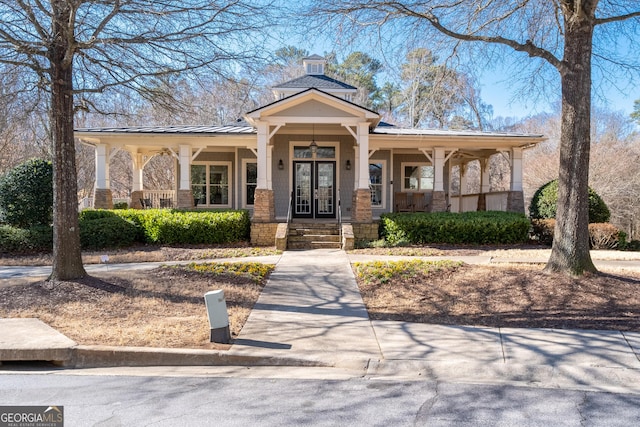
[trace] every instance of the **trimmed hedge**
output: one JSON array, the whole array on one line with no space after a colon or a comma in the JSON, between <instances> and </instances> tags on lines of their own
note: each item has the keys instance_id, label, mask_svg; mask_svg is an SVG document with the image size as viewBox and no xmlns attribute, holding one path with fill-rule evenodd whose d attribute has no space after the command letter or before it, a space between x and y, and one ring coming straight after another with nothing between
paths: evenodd
<instances>
[{"instance_id":1,"label":"trimmed hedge","mask_svg":"<svg viewBox=\"0 0 640 427\"><path fill-rule=\"evenodd\" d=\"M381 215L381 235L391 245L407 242L415 244L440 243L455 244L509 244L527 242L530 223L524 214L489 211L487 212L446 213L415 213L411 214L393 213Z\"/></svg>"},{"instance_id":2,"label":"trimmed hedge","mask_svg":"<svg viewBox=\"0 0 640 427\"><path fill-rule=\"evenodd\" d=\"M555 218L557 209L558 191L558 179L549 182L540 187L534 194L529 209L531 219L550 219ZM589 223L605 223L609 221L610 217L610 212L607 206L600 196L595 191L589 187L588 191L589 199Z\"/></svg>"},{"instance_id":3,"label":"trimmed hedge","mask_svg":"<svg viewBox=\"0 0 640 427\"><path fill-rule=\"evenodd\" d=\"M174 244L212 244L227 243L248 240L250 233L250 220L248 211L193 211L158 209L151 209L141 210L127 209L125 210L83 210L80 216L81 220L99 220L115 216L129 222L135 226L136 241L143 243Z\"/></svg>"},{"instance_id":4,"label":"trimmed hedge","mask_svg":"<svg viewBox=\"0 0 640 427\"><path fill-rule=\"evenodd\" d=\"M81 247L85 249L98 249L130 246L137 243L168 244L209 244L232 243L250 239L250 220L248 211L188 211L159 209L137 210L130 209L122 210L101 210L85 209L80 213L79 220ZM17 228L0 224L0 253L13 254L23 254L41 252L52 252L52 228L48 226L35 226L28 229Z\"/></svg>"}]
</instances>

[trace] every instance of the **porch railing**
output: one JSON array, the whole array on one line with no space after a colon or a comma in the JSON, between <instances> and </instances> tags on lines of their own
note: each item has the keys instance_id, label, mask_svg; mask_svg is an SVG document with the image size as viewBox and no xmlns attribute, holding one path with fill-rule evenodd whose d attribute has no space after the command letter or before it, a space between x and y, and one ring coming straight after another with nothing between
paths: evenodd
<instances>
[{"instance_id":1,"label":"porch railing","mask_svg":"<svg viewBox=\"0 0 640 427\"><path fill-rule=\"evenodd\" d=\"M143 196L141 202L143 208L172 208L177 206L176 193L174 190L143 190Z\"/></svg>"},{"instance_id":2,"label":"porch railing","mask_svg":"<svg viewBox=\"0 0 640 427\"><path fill-rule=\"evenodd\" d=\"M462 195L450 196L451 212L464 212L475 211L477 210L479 194L466 194ZM506 211L509 191L500 191L496 192L485 193L486 203L486 210L491 211Z\"/></svg>"},{"instance_id":3,"label":"porch railing","mask_svg":"<svg viewBox=\"0 0 640 427\"><path fill-rule=\"evenodd\" d=\"M286 217L287 229L292 219L293 204L294 194L293 190L290 194L289 202L288 204L287 219Z\"/></svg>"}]
</instances>

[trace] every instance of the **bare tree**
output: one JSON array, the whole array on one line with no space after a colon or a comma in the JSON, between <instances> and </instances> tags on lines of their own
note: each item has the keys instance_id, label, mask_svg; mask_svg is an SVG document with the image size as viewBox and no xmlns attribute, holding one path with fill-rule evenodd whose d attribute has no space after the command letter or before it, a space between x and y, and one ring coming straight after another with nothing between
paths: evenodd
<instances>
[{"instance_id":1,"label":"bare tree","mask_svg":"<svg viewBox=\"0 0 640 427\"><path fill-rule=\"evenodd\" d=\"M77 189L74 138L74 99L81 108L92 108L91 94L98 94L119 86L136 91L147 99L157 99L165 95L150 83L152 78L209 67L220 74L231 73L234 61L258 57L252 41L260 24L270 10L266 2L191 0L172 1L132 0L0 0L0 63L22 68L26 79L32 83L33 90L46 94L50 108L50 129L53 146L54 182L54 219L53 270L49 280L61 280L79 278L86 275L81 259L78 224Z\"/></svg>"},{"instance_id":2,"label":"bare tree","mask_svg":"<svg viewBox=\"0 0 640 427\"><path fill-rule=\"evenodd\" d=\"M492 46L526 54L532 59L528 64L540 69L545 64L556 70L561 81L562 123L560 150L560 170L557 220L551 257L545 269L575 275L596 271L589 253L588 228L588 179L590 144L590 124L592 85L592 72L602 72L601 64L607 64L606 77L613 81L611 71L621 67L630 73L639 70L638 57L634 52L623 58L616 42L627 36L625 43L637 45L637 28L640 17L639 2L622 2L614 0L536 0L509 2L501 0L437 0L431 1L325 0L319 1L313 14L334 17L339 14L345 17L345 24L378 26L388 24L395 28L411 28L420 32L422 37L446 37L455 43L472 42L473 47ZM503 50L486 48L484 52L488 54ZM597 27L599 43L594 44L594 33Z\"/></svg>"}]
</instances>

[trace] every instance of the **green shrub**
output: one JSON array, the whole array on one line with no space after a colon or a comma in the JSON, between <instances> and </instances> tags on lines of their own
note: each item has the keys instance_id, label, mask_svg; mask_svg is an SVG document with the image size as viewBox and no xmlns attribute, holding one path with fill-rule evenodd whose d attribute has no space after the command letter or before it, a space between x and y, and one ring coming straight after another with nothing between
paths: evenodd
<instances>
[{"instance_id":1,"label":"green shrub","mask_svg":"<svg viewBox=\"0 0 640 427\"><path fill-rule=\"evenodd\" d=\"M114 215L114 216L88 220L86 219L80 221L80 240L82 249L97 249L132 246L135 242L138 235L138 230L134 223Z\"/></svg>"},{"instance_id":2,"label":"green shrub","mask_svg":"<svg viewBox=\"0 0 640 427\"><path fill-rule=\"evenodd\" d=\"M162 209L153 209L137 210L133 209L121 210L92 210L86 209L81 212L80 216L81 220L94 220L103 218L116 217L124 219L132 223L136 228L135 239L142 243L165 244L210 244L229 243L248 240L250 233L250 219L247 211L193 211Z\"/></svg>"},{"instance_id":3,"label":"green shrub","mask_svg":"<svg viewBox=\"0 0 640 427\"><path fill-rule=\"evenodd\" d=\"M530 222L523 214L490 211L488 212L445 213L424 213L402 214L394 213L381 215L381 221L383 238L390 244L407 241L416 244L438 243L461 244L509 244L527 242Z\"/></svg>"},{"instance_id":4,"label":"green shrub","mask_svg":"<svg viewBox=\"0 0 640 427\"><path fill-rule=\"evenodd\" d=\"M633 240L629 241L626 241L624 245L621 249L623 250L630 251L640 251L640 240Z\"/></svg>"},{"instance_id":5,"label":"green shrub","mask_svg":"<svg viewBox=\"0 0 640 427\"><path fill-rule=\"evenodd\" d=\"M124 209L128 209L129 207L128 203L126 202L117 202L119 203L115 203L113 209L115 210Z\"/></svg>"},{"instance_id":6,"label":"green shrub","mask_svg":"<svg viewBox=\"0 0 640 427\"><path fill-rule=\"evenodd\" d=\"M555 218L556 214L558 195L558 180L553 180L540 187L534 194L529 209L529 214L532 219L550 219ZM610 212L604 201L601 198L593 189L589 188L589 223L605 223L609 221L610 217Z\"/></svg>"},{"instance_id":7,"label":"green shrub","mask_svg":"<svg viewBox=\"0 0 640 427\"><path fill-rule=\"evenodd\" d=\"M11 254L23 254L47 252L51 252L53 244L53 234L51 226L36 226L26 229L14 227L7 225L0 225L0 253Z\"/></svg>"},{"instance_id":8,"label":"green shrub","mask_svg":"<svg viewBox=\"0 0 640 427\"><path fill-rule=\"evenodd\" d=\"M7 224L25 229L35 225L50 225L52 221L53 201L53 170L51 161L39 159L31 159L17 166L0 178L0 219Z\"/></svg>"}]
</instances>

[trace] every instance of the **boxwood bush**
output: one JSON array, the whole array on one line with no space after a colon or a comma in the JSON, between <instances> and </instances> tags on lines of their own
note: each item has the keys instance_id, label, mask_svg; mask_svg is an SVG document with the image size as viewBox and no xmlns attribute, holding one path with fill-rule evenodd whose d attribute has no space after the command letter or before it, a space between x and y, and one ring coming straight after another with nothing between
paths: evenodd
<instances>
[{"instance_id":1,"label":"boxwood bush","mask_svg":"<svg viewBox=\"0 0 640 427\"><path fill-rule=\"evenodd\" d=\"M35 226L28 228L19 228L6 225L0 225L0 253L10 254L47 253L52 251L53 241L53 234L51 226Z\"/></svg>"},{"instance_id":2,"label":"boxwood bush","mask_svg":"<svg viewBox=\"0 0 640 427\"><path fill-rule=\"evenodd\" d=\"M410 214L396 213L385 214L381 215L381 235L389 244L400 243L405 241L415 244L439 243L456 244L510 244L527 242L530 222L523 214L504 212L487 211L489 212L444 213L414 213Z\"/></svg>"},{"instance_id":3,"label":"boxwood bush","mask_svg":"<svg viewBox=\"0 0 640 427\"><path fill-rule=\"evenodd\" d=\"M160 209L151 209L141 210L128 209L124 210L84 210L80 216L82 220L103 220L114 216L129 222L136 228L131 230L131 234L135 234L135 240L141 243L174 244L211 244L228 243L247 240L250 234L250 220L248 211L195 211Z\"/></svg>"}]
</instances>

